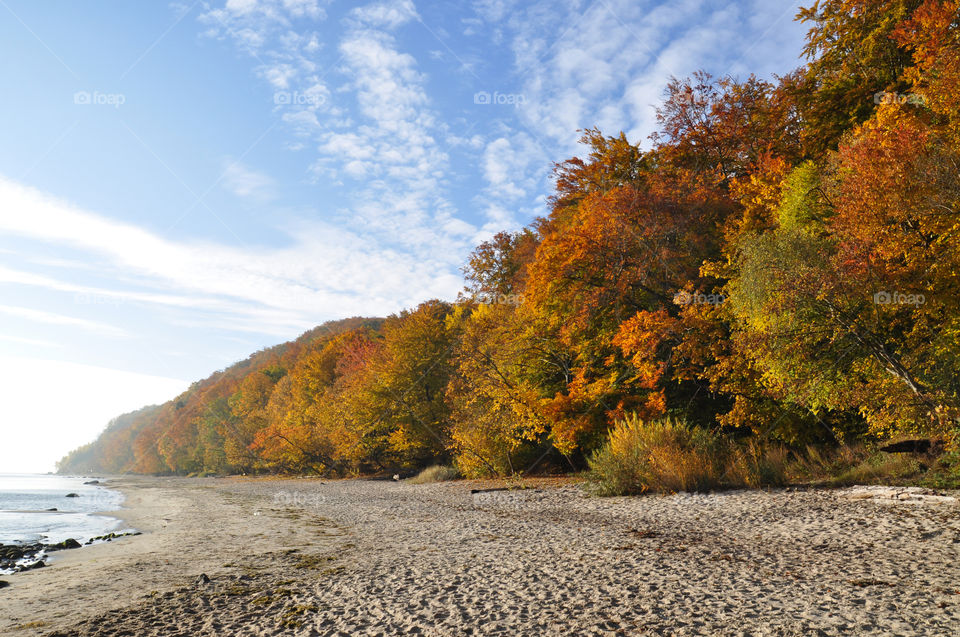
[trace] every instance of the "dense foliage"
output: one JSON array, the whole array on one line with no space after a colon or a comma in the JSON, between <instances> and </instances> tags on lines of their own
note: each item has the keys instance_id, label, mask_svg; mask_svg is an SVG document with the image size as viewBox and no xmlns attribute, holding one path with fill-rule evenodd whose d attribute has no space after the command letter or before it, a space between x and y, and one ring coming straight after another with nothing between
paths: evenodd
<instances>
[{"instance_id":1,"label":"dense foliage","mask_svg":"<svg viewBox=\"0 0 960 637\"><path fill-rule=\"evenodd\" d=\"M416 469L452 461L464 475L516 473L547 464L580 469L618 421L647 422L668 417L687 424L670 435L771 439L790 444L956 431L960 405L960 0L825 0L797 16L809 25L806 66L774 82L697 76L669 83L650 151L594 129L582 133L589 154L558 164L549 214L521 232L499 234L477 248L465 266L466 288L456 303L432 301L383 320L352 319L326 325L200 381L172 402L116 418L96 441L63 459L60 471L176 473L285 471L330 474ZM615 435L642 435L631 428Z\"/></svg>"}]
</instances>

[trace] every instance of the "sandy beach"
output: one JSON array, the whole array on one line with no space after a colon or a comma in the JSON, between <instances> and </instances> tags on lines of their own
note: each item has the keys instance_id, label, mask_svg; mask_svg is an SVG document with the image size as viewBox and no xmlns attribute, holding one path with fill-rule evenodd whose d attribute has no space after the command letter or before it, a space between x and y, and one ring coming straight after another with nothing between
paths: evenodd
<instances>
[{"instance_id":1,"label":"sandy beach","mask_svg":"<svg viewBox=\"0 0 960 637\"><path fill-rule=\"evenodd\" d=\"M533 480L523 490L470 492L499 485L473 482L414 485L384 481L355 481L123 478L111 482L126 493L125 509L116 515L145 534L59 554L49 567L2 578L12 584L0 592L0 635L194 636L201 635L560 635L759 635L854 634L945 635L960 633L960 508L953 499L828 490L753 492L601 499L587 496L570 480Z\"/></svg>"}]
</instances>

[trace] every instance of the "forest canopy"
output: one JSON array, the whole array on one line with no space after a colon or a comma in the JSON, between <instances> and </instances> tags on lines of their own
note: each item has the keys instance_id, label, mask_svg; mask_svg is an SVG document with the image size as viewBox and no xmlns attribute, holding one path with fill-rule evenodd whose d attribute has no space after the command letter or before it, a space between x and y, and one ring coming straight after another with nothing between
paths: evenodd
<instances>
[{"instance_id":1,"label":"forest canopy","mask_svg":"<svg viewBox=\"0 0 960 637\"><path fill-rule=\"evenodd\" d=\"M475 249L464 266L465 288L457 301L432 300L388 318L333 321L201 380L173 400L115 418L96 441L72 452L59 463L60 472L205 474L284 472L348 475L454 463L465 476L514 474L545 465L580 469L619 419L672 417L732 438L774 439L790 445L951 433L960 416L960 0L825 0L802 10L797 17L808 26L805 66L772 81L696 75L668 83L652 142L644 145L594 129L581 131L586 154L557 164L549 213L518 232L501 232Z\"/></svg>"}]
</instances>

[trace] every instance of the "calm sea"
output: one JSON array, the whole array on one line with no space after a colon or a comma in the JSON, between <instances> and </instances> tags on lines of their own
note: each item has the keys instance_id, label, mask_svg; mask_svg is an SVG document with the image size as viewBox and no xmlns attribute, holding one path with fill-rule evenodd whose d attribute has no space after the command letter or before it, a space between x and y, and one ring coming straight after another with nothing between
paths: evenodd
<instances>
[{"instance_id":1,"label":"calm sea","mask_svg":"<svg viewBox=\"0 0 960 637\"><path fill-rule=\"evenodd\" d=\"M70 538L83 542L92 537L106 534L118 529L121 523L118 519L94 513L102 511L115 511L121 507L123 497L120 492L96 485L83 485L92 479L52 475L13 474L0 474L0 544L44 542L55 543ZM80 497L65 497L70 493L76 493Z\"/></svg>"}]
</instances>

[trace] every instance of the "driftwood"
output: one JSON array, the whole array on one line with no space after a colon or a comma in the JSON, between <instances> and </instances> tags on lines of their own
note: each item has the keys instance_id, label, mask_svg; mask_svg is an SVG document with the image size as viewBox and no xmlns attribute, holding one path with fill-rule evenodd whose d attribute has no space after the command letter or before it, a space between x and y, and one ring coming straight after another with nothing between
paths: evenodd
<instances>
[{"instance_id":1,"label":"driftwood","mask_svg":"<svg viewBox=\"0 0 960 637\"><path fill-rule=\"evenodd\" d=\"M890 453L925 453L929 452L932 446L932 441L928 439L915 439L913 440L905 440L889 444L880 448L880 451Z\"/></svg>"}]
</instances>

